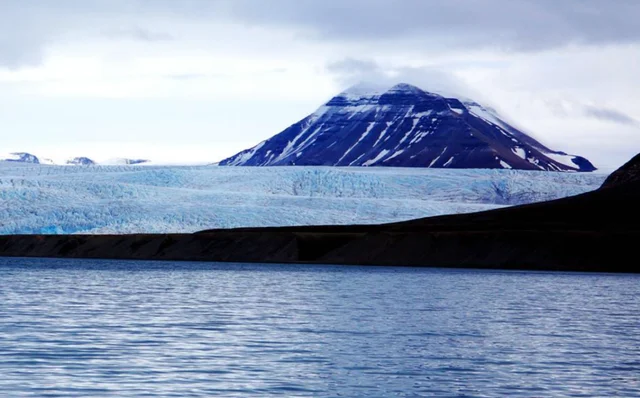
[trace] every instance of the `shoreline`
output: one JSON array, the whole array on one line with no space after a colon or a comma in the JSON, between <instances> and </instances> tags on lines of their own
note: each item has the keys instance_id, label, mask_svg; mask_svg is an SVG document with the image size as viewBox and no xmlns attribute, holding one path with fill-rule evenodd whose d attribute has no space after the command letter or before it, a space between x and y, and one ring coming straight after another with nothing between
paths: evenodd
<instances>
[{"instance_id":1,"label":"shoreline","mask_svg":"<svg viewBox=\"0 0 640 398\"><path fill-rule=\"evenodd\" d=\"M581 231L539 231L513 230L491 231L388 231L352 233L273 231L225 231L192 234L110 235L0 235L0 257L135 260L188 261L234 263L255 263L391 266L483 269L633 273L640 273L640 267L627 261L640 237L640 231L615 232ZM615 247L627 249L610 252Z\"/></svg>"},{"instance_id":2,"label":"shoreline","mask_svg":"<svg viewBox=\"0 0 640 398\"><path fill-rule=\"evenodd\" d=\"M367 225L343 225L223 229L207 230L191 234L71 235L0 235L0 257L92 258L105 259L193 261L252 263L401 266L597 272L621 272L640 273L640 265L630 260L637 257L636 245L640 240L640 223L636 222L640 200L640 155L611 175L600 189L572 197L481 212L424 218L389 224Z\"/></svg>"}]
</instances>

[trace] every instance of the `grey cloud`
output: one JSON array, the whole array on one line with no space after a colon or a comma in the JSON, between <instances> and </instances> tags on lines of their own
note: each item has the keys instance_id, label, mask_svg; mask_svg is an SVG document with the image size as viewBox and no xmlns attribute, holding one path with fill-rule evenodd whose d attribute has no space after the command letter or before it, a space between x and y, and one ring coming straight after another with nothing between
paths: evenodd
<instances>
[{"instance_id":1,"label":"grey cloud","mask_svg":"<svg viewBox=\"0 0 640 398\"><path fill-rule=\"evenodd\" d=\"M109 27L98 24L131 23L135 26L148 26L147 22L154 18L161 21L163 34L139 28L125 29L118 34L137 40L148 41L169 40L172 36L171 28L176 20L213 24L224 22L291 30L300 37L329 42L336 45L347 43L373 43L381 49L401 46L426 52L493 48L509 51L539 51L574 44L598 45L640 42L640 25L636 22L640 11L640 1L632 0L488 0L481 1L461 0L196 0L185 1L165 0L60 0L54 1L27 0L23 1L0 1L0 61L0 66L17 66L39 62L50 43L66 32L74 32L76 37L83 37L83 32Z\"/></svg>"},{"instance_id":2,"label":"grey cloud","mask_svg":"<svg viewBox=\"0 0 640 398\"><path fill-rule=\"evenodd\" d=\"M44 24L41 24L37 16L30 15L27 9L15 8L10 2L0 3L0 67L4 66L10 69L17 69L24 66L35 66L40 64L44 57L45 47L50 39L46 34L47 30Z\"/></svg>"},{"instance_id":3,"label":"grey cloud","mask_svg":"<svg viewBox=\"0 0 640 398\"><path fill-rule=\"evenodd\" d=\"M564 118L579 118L586 117L612 123L629 126L636 126L640 125L638 121L632 117L621 111L601 106L591 104L587 104L581 101L570 100L546 99L543 104L557 117Z\"/></svg>"},{"instance_id":4,"label":"grey cloud","mask_svg":"<svg viewBox=\"0 0 640 398\"><path fill-rule=\"evenodd\" d=\"M325 68L327 72L333 76L339 85L346 87L363 82L390 86L401 82L415 85L425 90L453 96L460 96L474 99L479 101L484 100L482 94L470 88L452 74L441 68L433 67L387 67L368 59L347 58L328 63Z\"/></svg>"},{"instance_id":5,"label":"grey cloud","mask_svg":"<svg viewBox=\"0 0 640 398\"><path fill-rule=\"evenodd\" d=\"M638 121L624 113L616 110L605 108L593 106L585 106L583 110L584 115L589 117L624 125L638 125Z\"/></svg>"},{"instance_id":6,"label":"grey cloud","mask_svg":"<svg viewBox=\"0 0 640 398\"><path fill-rule=\"evenodd\" d=\"M133 0L129 2L121 0L88 0L78 1L70 0L46 1L42 0L6 1L0 0L0 66L14 69L41 64L46 55L49 46L64 37L68 38L86 40L101 30L104 35L142 41L163 41L172 39L169 33L156 32L137 27L137 21L144 21L145 16L162 11L153 7L151 3ZM130 26L134 27L113 29L114 25Z\"/></svg>"},{"instance_id":7,"label":"grey cloud","mask_svg":"<svg viewBox=\"0 0 640 398\"><path fill-rule=\"evenodd\" d=\"M326 66L327 71L331 73L344 74L358 74L374 72L379 70L379 67L377 63L371 60L367 60L351 58L348 58L337 61L331 62Z\"/></svg>"},{"instance_id":8,"label":"grey cloud","mask_svg":"<svg viewBox=\"0 0 640 398\"><path fill-rule=\"evenodd\" d=\"M372 60L351 58L347 58L330 62L325 65L325 71L333 77L339 85L346 88L353 85L365 82L369 83L374 82L384 85L389 82L390 77L382 68L379 64Z\"/></svg>"},{"instance_id":9,"label":"grey cloud","mask_svg":"<svg viewBox=\"0 0 640 398\"><path fill-rule=\"evenodd\" d=\"M39 40L28 40L26 37L21 40L15 40L15 38L10 38L5 37L0 39L0 67L4 66L9 69L18 69L23 67L36 66L41 64L44 57L44 42ZM28 50L29 51L25 51L25 43Z\"/></svg>"},{"instance_id":10,"label":"grey cloud","mask_svg":"<svg viewBox=\"0 0 640 398\"><path fill-rule=\"evenodd\" d=\"M254 0L229 0L219 2L232 17L253 24L294 26L319 39L367 41L405 38L418 39L426 43L460 47L496 47L504 49L526 51L547 49L574 43L591 44L620 43L640 40L640 26L637 22L637 17L640 13L640 2L633 0L617 0L613 3L601 0L490 0L483 1L451 0L446 1L410 0L399 1L395 0L271 0L265 3Z\"/></svg>"},{"instance_id":11,"label":"grey cloud","mask_svg":"<svg viewBox=\"0 0 640 398\"><path fill-rule=\"evenodd\" d=\"M233 77L229 74L219 73L183 73L179 74L173 74L165 75L164 77L170 80L181 81L194 81L198 80L219 79L225 79ZM284 68L274 68L272 69L267 69L260 71L253 72L253 74L260 74L264 75L273 74L279 74L288 71Z\"/></svg>"},{"instance_id":12,"label":"grey cloud","mask_svg":"<svg viewBox=\"0 0 640 398\"><path fill-rule=\"evenodd\" d=\"M156 32L138 27L132 28L122 28L110 30L103 32L104 35L110 38L121 39L127 39L148 42L158 42L175 40L171 34L163 32Z\"/></svg>"}]
</instances>

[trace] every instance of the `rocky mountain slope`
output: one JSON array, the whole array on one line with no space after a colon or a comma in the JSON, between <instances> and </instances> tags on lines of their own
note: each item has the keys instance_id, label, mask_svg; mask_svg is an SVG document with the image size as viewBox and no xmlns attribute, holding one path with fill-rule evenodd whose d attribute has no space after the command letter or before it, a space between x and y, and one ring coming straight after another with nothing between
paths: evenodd
<instances>
[{"instance_id":1,"label":"rocky mountain slope","mask_svg":"<svg viewBox=\"0 0 640 398\"><path fill-rule=\"evenodd\" d=\"M379 91L355 87L336 96L312 114L264 142L220 162L221 166L271 166L294 165L361 166L428 167L433 168L478 168L565 171L592 171L596 168L585 158L550 149L500 118L495 111L472 101L444 97L407 84L399 84L387 90Z\"/></svg>"}]
</instances>

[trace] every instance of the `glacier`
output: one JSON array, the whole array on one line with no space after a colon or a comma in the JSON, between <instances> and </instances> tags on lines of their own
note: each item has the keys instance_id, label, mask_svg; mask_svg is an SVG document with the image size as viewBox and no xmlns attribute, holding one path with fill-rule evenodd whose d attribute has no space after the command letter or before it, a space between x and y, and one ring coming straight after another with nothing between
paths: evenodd
<instances>
[{"instance_id":1,"label":"glacier","mask_svg":"<svg viewBox=\"0 0 640 398\"><path fill-rule=\"evenodd\" d=\"M365 224L391 222L438 215L479 211L575 195L598 188L606 178L606 174L483 169L358 168L312 166L286 167L152 166L78 166L74 167L0 162L0 234L132 233L194 232L199 230L215 228L338 224Z\"/></svg>"}]
</instances>

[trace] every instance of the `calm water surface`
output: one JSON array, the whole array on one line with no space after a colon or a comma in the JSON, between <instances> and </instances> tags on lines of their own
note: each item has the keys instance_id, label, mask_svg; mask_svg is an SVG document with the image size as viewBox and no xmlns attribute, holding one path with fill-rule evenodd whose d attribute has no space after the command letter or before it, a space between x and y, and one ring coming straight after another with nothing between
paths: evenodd
<instances>
[{"instance_id":1,"label":"calm water surface","mask_svg":"<svg viewBox=\"0 0 640 398\"><path fill-rule=\"evenodd\" d=\"M120 397L297 396L391 397L396 396L491 397L640 396L640 276L628 275L509 272L400 268L295 266L77 260L0 259L0 396Z\"/></svg>"}]
</instances>

